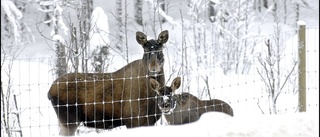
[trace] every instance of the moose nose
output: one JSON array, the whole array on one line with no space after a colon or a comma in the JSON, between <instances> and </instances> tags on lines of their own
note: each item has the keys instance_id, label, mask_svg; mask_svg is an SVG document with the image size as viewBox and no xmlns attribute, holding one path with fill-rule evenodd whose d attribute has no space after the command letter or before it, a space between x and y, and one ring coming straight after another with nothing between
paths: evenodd
<instances>
[{"instance_id":1,"label":"moose nose","mask_svg":"<svg viewBox=\"0 0 320 137\"><path fill-rule=\"evenodd\" d=\"M160 65L159 61L155 60L154 60L150 62L149 63L148 68L150 72L159 72L160 70Z\"/></svg>"}]
</instances>

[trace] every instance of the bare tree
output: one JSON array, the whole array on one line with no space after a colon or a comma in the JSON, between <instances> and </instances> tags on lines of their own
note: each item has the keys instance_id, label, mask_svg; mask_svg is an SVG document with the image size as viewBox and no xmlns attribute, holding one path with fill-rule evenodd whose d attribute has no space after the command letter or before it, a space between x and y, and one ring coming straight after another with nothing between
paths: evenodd
<instances>
[{"instance_id":1,"label":"bare tree","mask_svg":"<svg viewBox=\"0 0 320 137\"><path fill-rule=\"evenodd\" d=\"M157 2L161 10L165 12L166 11L165 4L166 6L165 1L165 0L157 0ZM160 19L158 19L162 22L160 23L164 23L166 20L163 16L159 16Z\"/></svg>"},{"instance_id":2,"label":"bare tree","mask_svg":"<svg viewBox=\"0 0 320 137\"><path fill-rule=\"evenodd\" d=\"M261 12L261 0L254 0L254 10L258 10L258 12Z\"/></svg>"},{"instance_id":3,"label":"bare tree","mask_svg":"<svg viewBox=\"0 0 320 137\"><path fill-rule=\"evenodd\" d=\"M118 46L116 47L123 47L124 45L124 29L123 14L123 7L122 0L116 0L116 15L115 15L117 22L118 20L117 27L118 25L118 30L117 37L119 41L117 44Z\"/></svg>"},{"instance_id":4,"label":"bare tree","mask_svg":"<svg viewBox=\"0 0 320 137\"><path fill-rule=\"evenodd\" d=\"M60 36L59 32L59 28L60 28L59 24L61 24L62 18L61 14L62 14L60 9L59 0L58 0L53 3L53 20L52 18L53 26L53 33L52 38L54 42L52 43L55 45L57 57L56 62L56 73L58 77L63 75L67 73L67 69L66 54L65 44L64 39Z\"/></svg>"},{"instance_id":5,"label":"bare tree","mask_svg":"<svg viewBox=\"0 0 320 137\"><path fill-rule=\"evenodd\" d=\"M134 16L137 23L142 26L143 24L142 8L143 4L143 0L134 0L135 4L134 5Z\"/></svg>"},{"instance_id":6,"label":"bare tree","mask_svg":"<svg viewBox=\"0 0 320 137\"><path fill-rule=\"evenodd\" d=\"M281 93L287 82L293 73L295 69L297 63L295 62L289 73L287 75L283 83L279 82L281 81L281 77L280 72L281 72L280 67L280 56L275 54L277 54L278 53L273 53L272 50L275 46L270 45L270 40L269 40L265 43L268 49L268 55L265 59L259 58L259 62L262 67L262 70L257 70L262 80L266 86L267 88L267 92L269 95L269 112L272 114L277 114L277 110L276 106L278 97Z\"/></svg>"},{"instance_id":7,"label":"bare tree","mask_svg":"<svg viewBox=\"0 0 320 137\"><path fill-rule=\"evenodd\" d=\"M56 65L56 70L58 77L68 72L88 72L89 48L89 39L90 41L89 31L92 29L90 24L91 20L91 16L93 9L93 1L89 0L73 1L58 0L54 0L50 1L45 0L38 3L43 6L40 7L45 7L45 9L38 9L46 14L52 14L52 17L43 22L44 24L53 23L53 30L51 35L55 49L55 52L57 56ZM76 14L77 20L71 19L70 12L66 13L63 13L65 7L68 7L74 10L75 12L71 14ZM67 15L69 15L69 20L67 20ZM71 67L67 67L69 63ZM68 25L64 24L67 21ZM50 17L49 15L45 17Z\"/></svg>"},{"instance_id":8,"label":"bare tree","mask_svg":"<svg viewBox=\"0 0 320 137\"><path fill-rule=\"evenodd\" d=\"M268 4L268 0L263 0L263 5L267 10L269 6Z\"/></svg>"},{"instance_id":9,"label":"bare tree","mask_svg":"<svg viewBox=\"0 0 320 137\"><path fill-rule=\"evenodd\" d=\"M261 0L258 0L258 11L261 12Z\"/></svg>"},{"instance_id":10,"label":"bare tree","mask_svg":"<svg viewBox=\"0 0 320 137\"><path fill-rule=\"evenodd\" d=\"M65 40L62 35L67 34L68 30L67 26L64 23L62 17L63 8L61 6L61 1L59 0L54 1L44 0L45 1L41 1L38 3L40 7L41 8L37 9L45 14L45 18L43 22L43 23L49 25L47 26L51 26L48 24L52 24L52 27L51 38L47 38L53 41L53 43L56 55L55 66L55 70L58 77L62 75L67 73L67 64L66 49L66 45ZM63 33L59 32L62 30ZM41 32L39 33L43 35Z\"/></svg>"},{"instance_id":11,"label":"bare tree","mask_svg":"<svg viewBox=\"0 0 320 137\"><path fill-rule=\"evenodd\" d=\"M283 1L284 9L283 7L284 11L284 24L288 23L287 22L288 11L287 10L287 0L285 0Z\"/></svg>"},{"instance_id":12,"label":"bare tree","mask_svg":"<svg viewBox=\"0 0 320 137\"><path fill-rule=\"evenodd\" d=\"M269 97L268 96L269 102L269 113L273 114L277 114L278 112L276 105L277 104L277 100L279 96L284 90L290 81L296 82L296 77L295 70L297 63L297 61L293 61L293 65L289 67L287 66L288 65L284 66L281 65L282 61L284 48L281 35L281 28L278 22L275 28L274 44L273 45L269 38L265 43L267 51L267 55L264 56L266 57L259 57L258 60L262 68L261 69L257 69L257 71L266 87L266 92L268 93ZM294 85L293 87L290 87L292 92L296 94L296 89ZM287 68L288 69L283 69L283 68Z\"/></svg>"},{"instance_id":13,"label":"bare tree","mask_svg":"<svg viewBox=\"0 0 320 137\"><path fill-rule=\"evenodd\" d=\"M100 7L96 7L92 13L91 22L92 29L90 31L90 58L91 63L93 66L95 72L103 73L105 69L106 63L107 65L106 61L108 58L110 47L109 32L110 34L109 27L108 17L104 12L104 10Z\"/></svg>"},{"instance_id":14,"label":"bare tree","mask_svg":"<svg viewBox=\"0 0 320 137\"><path fill-rule=\"evenodd\" d=\"M205 55L196 57L196 68L192 68L191 66L191 69L195 69L197 72L199 69L203 69L200 67L203 66L208 65L204 62L207 61L206 56L206 37L206 30L202 24L204 24L207 18L206 11L207 13L206 8L201 8L204 7L208 7L205 5L207 5L205 0L200 0L202 1L191 1L188 8L189 8L192 13L191 15L190 13L192 20L193 40L194 40L193 47L194 51L196 55ZM200 76L196 76L196 81L198 86L198 90L200 88L199 84L201 80L201 78ZM199 97L201 93L198 93L198 95Z\"/></svg>"},{"instance_id":15,"label":"bare tree","mask_svg":"<svg viewBox=\"0 0 320 137\"><path fill-rule=\"evenodd\" d=\"M81 48L81 54L80 52L81 58L81 62L82 72L88 73L88 56L89 39L89 35L88 35L91 28L90 24L92 11L93 11L93 2L90 0L81 0L81 1L78 8L77 6L76 9L78 22L79 28L78 26L79 32L79 48Z\"/></svg>"},{"instance_id":16,"label":"bare tree","mask_svg":"<svg viewBox=\"0 0 320 137\"><path fill-rule=\"evenodd\" d=\"M93 63L94 71L98 73L103 73L105 69L104 68L106 61L107 57L109 54L109 49L107 45L105 46L98 47L100 48L97 50L95 56L94 54L94 59Z\"/></svg>"},{"instance_id":17,"label":"bare tree","mask_svg":"<svg viewBox=\"0 0 320 137\"><path fill-rule=\"evenodd\" d=\"M249 71L253 60L249 56L255 52L254 40L249 39L247 38L258 34L250 32L252 26L251 22L256 18L255 12L253 11L254 7L254 0L242 1L237 1L227 0L220 3L220 4L216 6L221 8L217 9L217 14L215 17L216 22L213 22L213 25L216 26L217 30L215 34L214 34L216 38L224 42L217 44L216 53L221 61L222 63L220 64L223 69L225 74L233 71L244 74Z\"/></svg>"},{"instance_id":18,"label":"bare tree","mask_svg":"<svg viewBox=\"0 0 320 137\"><path fill-rule=\"evenodd\" d=\"M16 59L27 44L34 42L34 38L30 31L29 27L24 21L23 16L25 12L24 7L25 9L26 3L17 2L16 4L11 1L1 1L1 10L4 11L3 17L1 14L1 22L3 23L1 26L1 75L1 134L9 137L18 136L22 137L23 135L20 119L21 110L17 105L17 96L19 95L19 91L15 91L12 87L13 80L12 75L13 66Z\"/></svg>"},{"instance_id":19,"label":"bare tree","mask_svg":"<svg viewBox=\"0 0 320 137\"><path fill-rule=\"evenodd\" d=\"M90 64L91 63L88 63L90 56L89 50L90 40L92 36L90 36L90 31L92 30L91 21L91 17L93 9L93 2L89 0L82 0L80 1L64 1L64 6L72 5L71 7L74 9L77 16L75 23L72 23L72 21L69 16L70 20L68 26L70 30L69 37L70 38L67 43L70 43L70 45L66 45L67 47L67 64L71 63L71 65L73 69L69 71L76 72L89 72L88 68Z\"/></svg>"},{"instance_id":20,"label":"bare tree","mask_svg":"<svg viewBox=\"0 0 320 137\"><path fill-rule=\"evenodd\" d=\"M216 6L217 4L212 1L209 1L208 8L208 12L209 18L211 22L215 22L216 20L215 16L217 16L217 11Z\"/></svg>"},{"instance_id":21,"label":"bare tree","mask_svg":"<svg viewBox=\"0 0 320 137\"><path fill-rule=\"evenodd\" d=\"M287 65L285 67L283 61L288 61L289 59L284 57L285 46L284 41L284 37L285 33L282 32L282 29L280 24L281 20L281 15L282 11L280 10L278 1L274 1L273 5L269 7L273 11L272 14L273 15L275 24L274 29L274 36L272 40L269 39L265 41L266 51L267 54L258 58L259 64L261 65L261 69L257 69L258 74L259 74L262 81L265 85L268 96L269 107L268 112L271 114L277 114L278 112L277 105L277 101L280 94L287 90L293 91L291 92L296 94L297 90L296 87L289 85L296 83L297 75L295 70L297 62L293 55L292 67ZM288 87L288 89L285 88Z\"/></svg>"},{"instance_id":22,"label":"bare tree","mask_svg":"<svg viewBox=\"0 0 320 137\"><path fill-rule=\"evenodd\" d=\"M124 24L124 29L125 33L124 31L125 38L125 42L126 52L126 60L128 64L129 62L129 53L128 49L129 49L128 43L128 39L127 35L128 37L127 33L128 29L127 30L128 25L127 27L128 21L127 23L128 19L128 15L127 6L128 5L127 0L125 0L125 9L124 7L125 11Z\"/></svg>"},{"instance_id":23,"label":"bare tree","mask_svg":"<svg viewBox=\"0 0 320 137\"><path fill-rule=\"evenodd\" d=\"M9 59L6 58L6 56L2 56L1 65L1 75L2 73L1 80L1 120L1 134L5 134L9 137L18 136L22 137L23 135L20 119L21 110L19 108L18 109L16 97L17 99L17 93L12 88L13 79L12 76L12 68L16 57L13 57ZM2 54L6 54L4 53L5 52L3 48L2 48ZM6 80L3 79L3 76L6 76ZM2 43L1 46L2 47Z\"/></svg>"}]
</instances>

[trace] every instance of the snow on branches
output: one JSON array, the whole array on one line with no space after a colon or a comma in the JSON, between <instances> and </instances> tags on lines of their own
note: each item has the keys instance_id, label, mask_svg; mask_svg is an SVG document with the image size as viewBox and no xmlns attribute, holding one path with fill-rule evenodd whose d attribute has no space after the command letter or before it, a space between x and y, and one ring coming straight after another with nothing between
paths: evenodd
<instances>
[{"instance_id":1,"label":"snow on branches","mask_svg":"<svg viewBox=\"0 0 320 137\"><path fill-rule=\"evenodd\" d=\"M1 3L1 7L4 11L7 16L8 19L11 24L13 29L14 40L17 44L20 40L20 34L18 30L19 30L20 26L17 20L21 19L23 16L22 12L18 9L17 8L15 4L11 1L7 0L2 0Z\"/></svg>"}]
</instances>

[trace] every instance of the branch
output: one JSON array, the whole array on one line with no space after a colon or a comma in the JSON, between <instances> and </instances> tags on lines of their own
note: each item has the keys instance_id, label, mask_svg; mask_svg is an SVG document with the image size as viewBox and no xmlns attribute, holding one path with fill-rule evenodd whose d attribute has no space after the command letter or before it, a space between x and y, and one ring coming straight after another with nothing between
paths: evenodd
<instances>
[{"instance_id":1,"label":"branch","mask_svg":"<svg viewBox=\"0 0 320 137\"><path fill-rule=\"evenodd\" d=\"M289 78L293 72L297 64L297 62L295 62L293 68L292 69L286 78L280 89L280 92L282 90Z\"/></svg>"},{"instance_id":2,"label":"branch","mask_svg":"<svg viewBox=\"0 0 320 137\"><path fill-rule=\"evenodd\" d=\"M209 84L208 79L208 77L207 74L205 79L203 76L201 76L203 80L204 80L206 84L209 97L210 101L212 98L211 97Z\"/></svg>"},{"instance_id":3,"label":"branch","mask_svg":"<svg viewBox=\"0 0 320 137\"><path fill-rule=\"evenodd\" d=\"M259 104L260 102L259 98L257 104L257 105L260 110L263 115L264 113L264 112Z\"/></svg>"},{"instance_id":4,"label":"branch","mask_svg":"<svg viewBox=\"0 0 320 137\"><path fill-rule=\"evenodd\" d=\"M259 62L263 67L266 73L267 79L266 81L268 81L268 83L265 82L267 86L268 84L271 90L272 89L272 85L270 79L269 73L267 72L269 72L264 61L263 63L261 58L260 60L259 58ZM261 74L260 76L263 78L263 77Z\"/></svg>"},{"instance_id":5,"label":"branch","mask_svg":"<svg viewBox=\"0 0 320 137\"><path fill-rule=\"evenodd\" d=\"M265 42L266 45L268 49L268 58L267 56L266 60L270 68L270 74L271 78L270 79L269 75L267 75L270 86L271 94L274 95L274 85L275 81L274 76L273 67L271 66L274 66L274 63L272 63L272 59L271 48L270 40L268 38L267 42ZM268 72L265 64L264 68L265 66L266 71ZM267 74L269 73L265 73Z\"/></svg>"},{"instance_id":6,"label":"branch","mask_svg":"<svg viewBox=\"0 0 320 137\"><path fill-rule=\"evenodd\" d=\"M174 26L177 26L178 24L178 22L175 22L172 17L167 15L160 7L159 4L154 4L153 0L146 0L144 1L149 2L152 7L153 8L154 8L156 12L157 12L171 24Z\"/></svg>"},{"instance_id":7,"label":"branch","mask_svg":"<svg viewBox=\"0 0 320 137\"><path fill-rule=\"evenodd\" d=\"M168 80L165 85L167 85L167 84L171 78L173 76L174 72L170 74Z\"/></svg>"},{"instance_id":8,"label":"branch","mask_svg":"<svg viewBox=\"0 0 320 137\"><path fill-rule=\"evenodd\" d=\"M269 89L270 87L268 85L268 84L265 79L262 75L260 71L257 69L257 71L262 80L266 85Z\"/></svg>"},{"instance_id":9,"label":"branch","mask_svg":"<svg viewBox=\"0 0 320 137\"><path fill-rule=\"evenodd\" d=\"M267 39L267 41L265 41L265 43L268 49L268 56L271 57L271 48L270 39Z\"/></svg>"}]
</instances>

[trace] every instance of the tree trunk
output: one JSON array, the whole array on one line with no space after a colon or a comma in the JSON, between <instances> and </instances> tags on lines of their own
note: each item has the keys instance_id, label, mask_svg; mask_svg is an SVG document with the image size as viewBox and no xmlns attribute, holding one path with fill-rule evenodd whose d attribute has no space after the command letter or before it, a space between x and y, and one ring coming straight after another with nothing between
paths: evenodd
<instances>
[{"instance_id":1,"label":"tree trunk","mask_svg":"<svg viewBox=\"0 0 320 137\"><path fill-rule=\"evenodd\" d=\"M261 14L261 0L258 0L258 10Z\"/></svg>"},{"instance_id":2,"label":"tree trunk","mask_svg":"<svg viewBox=\"0 0 320 137\"><path fill-rule=\"evenodd\" d=\"M273 0L274 4L273 11L275 12L279 12L277 11L278 9L278 5L276 0Z\"/></svg>"},{"instance_id":3,"label":"tree trunk","mask_svg":"<svg viewBox=\"0 0 320 137\"><path fill-rule=\"evenodd\" d=\"M158 4L159 4L161 10L165 12L163 13L166 13L165 6L165 0L158 0ZM164 18L161 16L159 16L160 19L163 24L166 20L164 19L166 18Z\"/></svg>"},{"instance_id":4,"label":"tree trunk","mask_svg":"<svg viewBox=\"0 0 320 137\"><path fill-rule=\"evenodd\" d=\"M286 3L287 5L287 0L284 0L284 5L283 3L284 7L284 24L286 24L287 18L287 7Z\"/></svg>"},{"instance_id":5,"label":"tree trunk","mask_svg":"<svg viewBox=\"0 0 320 137\"><path fill-rule=\"evenodd\" d=\"M116 0L117 11L116 16L118 21L117 26L118 24L118 36L117 36L119 41L118 43L118 47L122 47L123 43L123 19L122 15L123 17L122 12L123 12L122 9L123 11L122 4L122 0Z\"/></svg>"},{"instance_id":6,"label":"tree trunk","mask_svg":"<svg viewBox=\"0 0 320 137\"><path fill-rule=\"evenodd\" d=\"M55 42L56 50L57 57L56 64L57 70L56 72L58 76L59 77L67 73L66 66L67 66L65 52L65 46L59 42Z\"/></svg>"},{"instance_id":7,"label":"tree trunk","mask_svg":"<svg viewBox=\"0 0 320 137\"><path fill-rule=\"evenodd\" d=\"M209 19L211 22L215 22L216 21L215 16L216 16L216 12L214 7L215 5L215 3L211 1L209 1L208 8L209 15Z\"/></svg>"},{"instance_id":8,"label":"tree trunk","mask_svg":"<svg viewBox=\"0 0 320 137\"><path fill-rule=\"evenodd\" d=\"M66 66L67 66L66 59L65 49L65 45L62 44L61 41L54 41L54 43L56 50L57 57L56 64L56 69L57 67L56 73L58 77L59 77L67 73ZM56 19L54 23L53 22L54 31L54 35L59 35L59 26L58 28L59 21L61 18L61 14L58 10L57 12L54 12L54 18ZM55 9L59 6L59 2L57 0L54 5L54 9Z\"/></svg>"},{"instance_id":9,"label":"tree trunk","mask_svg":"<svg viewBox=\"0 0 320 137\"><path fill-rule=\"evenodd\" d=\"M268 0L263 0L263 5L267 10L268 8Z\"/></svg>"},{"instance_id":10,"label":"tree trunk","mask_svg":"<svg viewBox=\"0 0 320 137\"><path fill-rule=\"evenodd\" d=\"M94 66L95 72L99 73L103 73L104 71L105 60L106 60L109 53L108 48L107 46L102 46L101 48L100 46L99 53L98 51L96 55L94 55L94 64L95 62Z\"/></svg>"},{"instance_id":11,"label":"tree trunk","mask_svg":"<svg viewBox=\"0 0 320 137\"><path fill-rule=\"evenodd\" d=\"M78 73L79 71L79 50L78 43L76 27L72 24L71 27L70 35L71 37L71 49L72 49L74 50L69 50L68 54L72 56L73 57L75 58L71 59L71 62L74 69L74 73Z\"/></svg>"},{"instance_id":12,"label":"tree trunk","mask_svg":"<svg viewBox=\"0 0 320 137\"><path fill-rule=\"evenodd\" d=\"M80 12L79 23L80 40L80 44L82 51L82 59L81 57L82 65L81 63L82 71L85 73L89 72L88 71L88 52L89 38L90 24L91 16L93 9L93 5L92 1L88 0L82 0L81 3L81 11L77 11Z\"/></svg>"},{"instance_id":13,"label":"tree trunk","mask_svg":"<svg viewBox=\"0 0 320 137\"><path fill-rule=\"evenodd\" d=\"M134 0L135 4L134 2L134 16L137 23L138 24L142 26L143 26L142 12L143 0Z\"/></svg>"},{"instance_id":14,"label":"tree trunk","mask_svg":"<svg viewBox=\"0 0 320 137\"><path fill-rule=\"evenodd\" d=\"M300 21L299 20L299 18L300 6L297 2L296 5L296 22Z\"/></svg>"}]
</instances>

